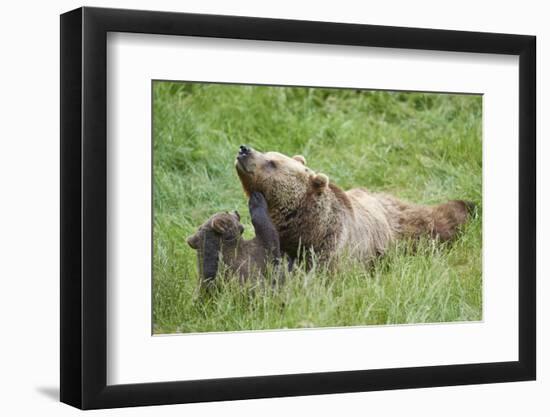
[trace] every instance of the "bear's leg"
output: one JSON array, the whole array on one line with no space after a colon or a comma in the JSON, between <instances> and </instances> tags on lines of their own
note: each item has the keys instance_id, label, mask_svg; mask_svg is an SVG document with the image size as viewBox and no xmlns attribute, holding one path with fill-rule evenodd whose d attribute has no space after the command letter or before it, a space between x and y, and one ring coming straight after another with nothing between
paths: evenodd
<instances>
[{"instance_id":1,"label":"bear's leg","mask_svg":"<svg viewBox=\"0 0 550 417\"><path fill-rule=\"evenodd\" d=\"M258 192L253 192L249 200L249 209L256 236L265 248L270 260L277 264L279 263L281 255L280 250L280 244L279 235L269 216L267 204L264 195Z\"/></svg>"}]
</instances>

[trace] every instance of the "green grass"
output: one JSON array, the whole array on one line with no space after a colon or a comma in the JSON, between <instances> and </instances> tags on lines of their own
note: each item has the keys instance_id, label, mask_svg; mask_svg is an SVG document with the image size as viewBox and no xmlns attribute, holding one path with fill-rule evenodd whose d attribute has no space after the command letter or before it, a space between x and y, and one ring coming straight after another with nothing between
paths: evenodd
<instances>
[{"instance_id":1,"label":"green grass","mask_svg":"<svg viewBox=\"0 0 550 417\"><path fill-rule=\"evenodd\" d=\"M482 103L481 96L325 89L266 87L162 82L153 82L154 208L153 319L155 333L254 330L287 328L464 321L480 320L482 316L481 230L482 154L481 131ZM448 246L423 240L415 251L408 249L406 242L395 247L369 267L348 261L332 273L317 267L309 271L299 268L288 277L285 285L276 291L263 287L241 287L235 282L222 283L215 293L208 297L198 295L196 254L184 240L216 211L239 210L247 239L253 236L246 199L233 165L238 145L243 143L263 151L275 150L288 155L303 154L312 169L327 174L332 182L345 189L362 186L420 203L434 203L452 199L467 199L478 203L478 215L467 225L459 238Z\"/></svg>"}]
</instances>

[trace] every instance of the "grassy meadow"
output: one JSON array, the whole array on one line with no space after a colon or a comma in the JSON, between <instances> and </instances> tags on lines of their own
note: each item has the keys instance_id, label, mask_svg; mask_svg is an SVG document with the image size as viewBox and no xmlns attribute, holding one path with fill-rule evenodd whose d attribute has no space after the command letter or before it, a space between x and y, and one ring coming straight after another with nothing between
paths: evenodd
<instances>
[{"instance_id":1,"label":"grassy meadow","mask_svg":"<svg viewBox=\"0 0 550 417\"><path fill-rule=\"evenodd\" d=\"M155 81L153 85L154 209L153 312L154 334L173 333L443 322L482 320L482 240L481 209L482 187L482 96L394 92L180 83ZM468 199L478 204L477 215L466 226L458 239L445 245L423 240L413 252L404 241L368 267L349 260L339 265L337 273L330 273L317 266L309 271L299 267L288 276L284 287L274 290L269 286L253 288L240 286L235 282L222 282L214 294L204 298L198 291L196 254L185 241L208 217L218 211L239 210L247 239L253 236L247 202L234 167L234 159L240 144L247 144L259 150L304 155L311 169L327 174L332 182L344 189L360 186L391 193L403 199L428 204L453 199Z\"/></svg>"}]
</instances>

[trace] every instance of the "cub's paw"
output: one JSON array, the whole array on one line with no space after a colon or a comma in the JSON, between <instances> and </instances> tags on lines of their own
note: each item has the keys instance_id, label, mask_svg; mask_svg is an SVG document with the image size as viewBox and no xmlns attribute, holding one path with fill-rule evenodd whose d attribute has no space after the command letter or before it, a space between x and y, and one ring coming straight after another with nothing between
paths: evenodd
<instances>
[{"instance_id":1,"label":"cub's paw","mask_svg":"<svg viewBox=\"0 0 550 417\"><path fill-rule=\"evenodd\" d=\"M250 210L257 209L263 209L267 210L267 203L262 193L255 191L250 195L249 204L249 208Z\"/></svg>"}]
</instances>

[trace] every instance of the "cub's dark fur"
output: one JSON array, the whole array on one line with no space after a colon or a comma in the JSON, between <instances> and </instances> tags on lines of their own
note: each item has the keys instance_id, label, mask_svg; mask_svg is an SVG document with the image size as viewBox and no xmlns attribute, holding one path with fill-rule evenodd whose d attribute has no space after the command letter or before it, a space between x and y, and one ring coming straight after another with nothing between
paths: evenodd
<instances>
[{"instance_id":1,"label":"cub's dark fur","mask_svg":"<svg viewBox=\"0 0 550 417\"><path fill-rule=\"evenodd\" d=\"M204 283L212 282L215 278L218 271L218 264L221 259L227 270L240 278L242 283L252 277L256 278L265 273L269 262L279 265L280 259L280 251L279 236L269 216L266 201L262 193L255 192L250 195L249 204L249 209L256 236L249 241L242 238L243 229L238 212L230 212L217 213L210 218L199 228L197 232L187 239L188 244L198 252L198 262L200 279Z\"/></svg>"}]
</instances>

